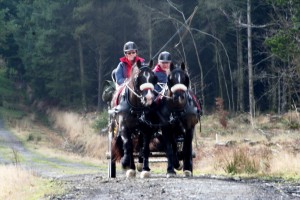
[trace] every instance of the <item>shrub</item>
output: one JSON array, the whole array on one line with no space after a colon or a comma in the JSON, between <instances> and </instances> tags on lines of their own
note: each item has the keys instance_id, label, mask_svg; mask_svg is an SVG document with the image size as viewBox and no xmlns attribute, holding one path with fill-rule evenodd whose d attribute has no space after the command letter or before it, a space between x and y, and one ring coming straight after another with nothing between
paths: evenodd
<instances>
[{"instance_id":1,"label":"shrub","mask_svg":"<svg viewBox=\"0 0 300 200\"><path fill-rule=\"evenodd\" d=\"M251 159L246 150L247 149L239 149L234 151L232 160L228 160L226 161L225 172L229 173L230 174L240 174L244 173L251 174L257 173L259 171L259 167L257 163L254 159Z\"/></svg>"},{"instance_id":2,"label":"shrub","mask_svg":"<svg viewBox=\"0 0 300 200\"><path fill-rule=\"evenodd\" d=\"M29 142L30 141L36 142L36 143L41 141L42 139L42 138L40 133L32 132L33 133L29 133L26 140Z\"/></svg>"},{"instance_id":3,"label":"shrub","mask_svg":"<svg viewBox=\"0 0 300 200\"><path fill-rule=\"evenodd\" d=\"M96 132L100 132L99 130L106 128L107 128L109 120L108 118L109 118L108 112L104 110L97 118L93 123L92 126L92 128L96 130Z\"/></svg>"}]
</instances>

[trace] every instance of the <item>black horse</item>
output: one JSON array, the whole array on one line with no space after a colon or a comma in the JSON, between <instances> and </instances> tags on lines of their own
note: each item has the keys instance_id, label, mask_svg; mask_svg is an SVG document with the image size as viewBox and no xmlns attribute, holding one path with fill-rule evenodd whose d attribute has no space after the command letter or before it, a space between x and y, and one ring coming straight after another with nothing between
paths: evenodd
<instances>
[{"instance_id":1,"label":"black horse","mask_svg":"<svg viewBox=\"0 0 300 200\"><path fill-rule=\"evenodd\" d=\"M200 119L200 107L195 97L189 89L190 80L188 75L185 70L185 66L183 62L180 67L176 67L172 64L170 68L170 73L168 76L167 84L168 88L167 93L162 99L160 106L159 113L161 121L162 127L161 127L164 138L166 145L166 153L168 160L167 173L167 177L172 177L176 175L174 168L180 169L179 160L183 159L183 171L185 176L188 177L192 176L193 167L192 154L192 142L195 126ZM178 148L177 144L179 139L183 139L182 155L179 155Z\"/></svg>"},{"instance_id":2,"label":"black horse","mask_svg":"<svg viewBox=\"0 0 300 200\"><path fill-rule=\"evenodd\" d=\"M136 145L139 152L140 150L139 163L142 163L142 169L141 178L150 177L149 158L150 151L149 146L150 140L153 134L153 131L146 122L151 121L155 116L151 108L154 100L154 86L157 82L157 78L151 69L153 62L151 61L149 65L144 66L139 62L132 68L131 75L127 83L122 87L122 93L115 95L113 102L115 105L115 121L117 125L117 135L112 147L116 160L121 159L122 168L127 170L126 175L128 177L134 177L136 174L136 166L135 166L133 153ZM134 146L134 140L139 142Z\"/></svg>"}]
</instances>

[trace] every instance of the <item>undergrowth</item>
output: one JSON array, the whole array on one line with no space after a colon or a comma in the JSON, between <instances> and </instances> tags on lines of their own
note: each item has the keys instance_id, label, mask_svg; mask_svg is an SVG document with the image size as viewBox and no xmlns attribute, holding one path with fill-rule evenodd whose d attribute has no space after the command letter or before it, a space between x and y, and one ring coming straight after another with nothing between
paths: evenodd
<instances>
[{"instance_id":1,"label":"undergrowth","mask_svg":"<svg viewBox=\"0 0 300 200\"><path fill-rule=\"evenodd\" d=\"M247 151L248 150L242 149L236 149L238 150L234 150L233 155L231 159L226 159L226 163L224 169L228 174L240 174L244 173L249 174L254 174L258 172L259 170L259 166L257 160L250 157Z\"/></svg>"}]
</instances>

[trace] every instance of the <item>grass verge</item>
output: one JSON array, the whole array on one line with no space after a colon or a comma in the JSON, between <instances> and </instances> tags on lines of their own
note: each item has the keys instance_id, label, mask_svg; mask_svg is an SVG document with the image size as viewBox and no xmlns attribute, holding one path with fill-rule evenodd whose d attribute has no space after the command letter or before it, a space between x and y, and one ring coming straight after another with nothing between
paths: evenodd
<instances>
[{"instance_id":1,"label":"grass verge","mask_svg":"<svg viewBox=\"0 0 300 200\"><path fill-rule=\"evenodd\" d=\"M61 183L57 181L44 179L39 177L34 176L33 174L18 167L14 166L0 166L0 189L1 187L0 195L0 199L4 199L17 200L21 199L26 200L37 199L41 199L46 198L54 194L61 194L64 192L61 186Z\"/></svg>"}]
</instances>

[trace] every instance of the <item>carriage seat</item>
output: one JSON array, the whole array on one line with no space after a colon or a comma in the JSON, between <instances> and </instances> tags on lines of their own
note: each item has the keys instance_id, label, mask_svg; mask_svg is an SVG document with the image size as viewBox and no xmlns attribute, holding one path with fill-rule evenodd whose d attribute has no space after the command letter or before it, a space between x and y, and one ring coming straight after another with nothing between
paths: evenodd
<instances>
[{"instance_id":1,"label":"carriage seat","mask_svg":"<svg viewBox=\"0 0 300 200\"><path fill-rule=\"evenodd\" d=\"M117 84L116 81L116 69L114 69L111 74L111 77L114 83Z\"/></svg>"},{"instance_id":2,"label":"carriage seat","mask_svg":"<svg viewBox=\"0 0 300 200\"><path fill-rule=\"evenodd\" d=\"M117 87L116 78L116 74L115 76L116 70L117 69L114 69L111 74L112 81L108 80L105 80L104 85L103 83L103 88L102 99L104 102L108 102L108 103L112 101L114 93L115 93Z\"/></svg>"}]
</instances>

